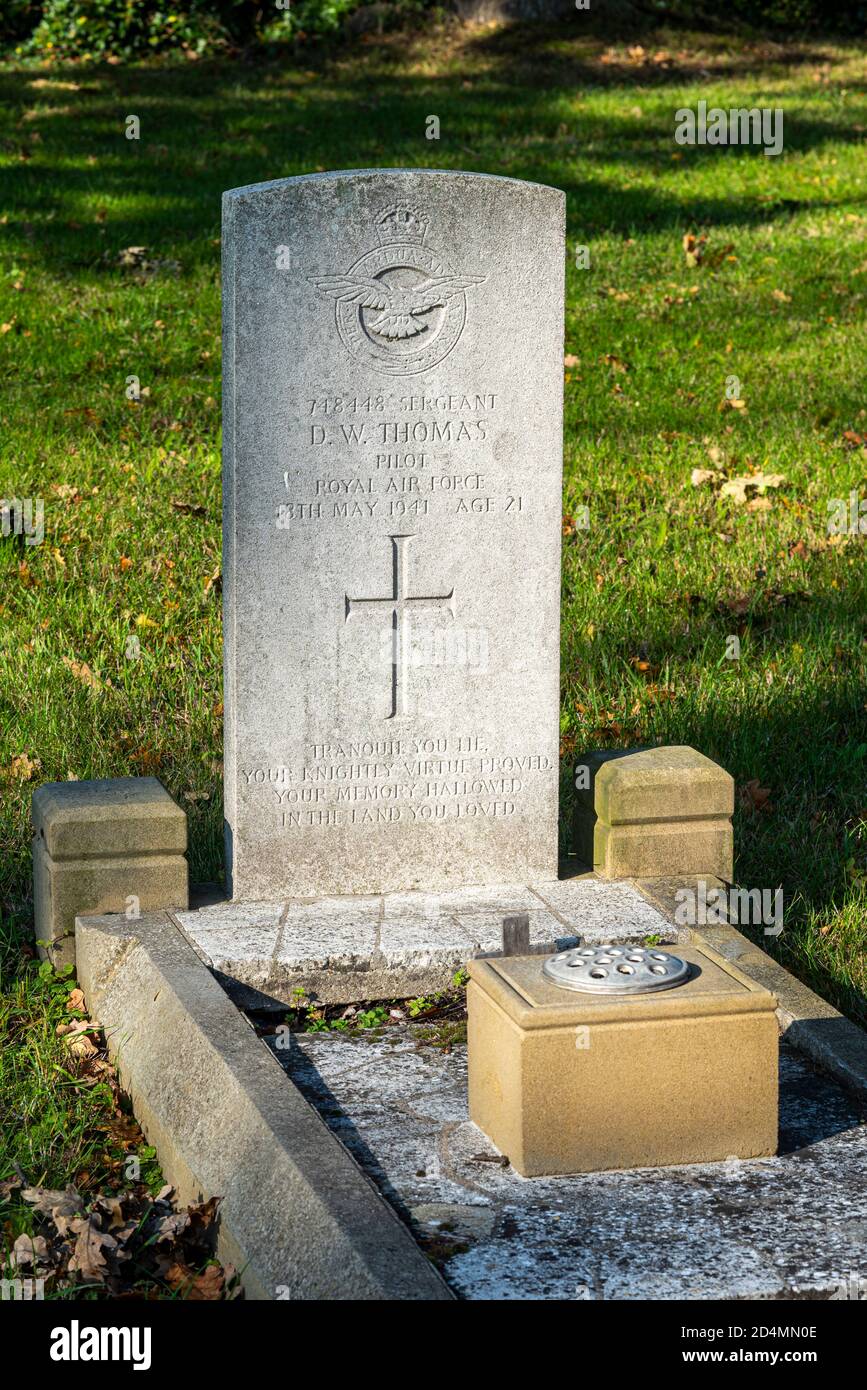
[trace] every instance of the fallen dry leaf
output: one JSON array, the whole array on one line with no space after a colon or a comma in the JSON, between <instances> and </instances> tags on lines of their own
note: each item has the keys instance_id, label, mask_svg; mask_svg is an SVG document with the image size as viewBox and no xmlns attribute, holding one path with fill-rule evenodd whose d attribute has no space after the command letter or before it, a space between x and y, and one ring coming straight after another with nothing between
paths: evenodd
<instances>
[{"instance_id":1,"label":"fallen dry leaf","mask_svg":"<svg viewBox=\"0 0 867 1390\"><path fill-rule=\"evenodd\" d=\"M724 479L724 474L720 471L716 469L704 469L694 468L691 473L690 480L692 486L697 487L709 483L715 485Z\"/></svg>"},{"instance_id":2,"label":"fallen dry leaf","mask_svg":"<svg viewBox=\"0 0 867 1390\"><path fill-rule=\"evenodd\" d=\"M616 372L625 373L630 370L629 364L612 354L605 353L600 359L600 361L612 368Z\"/></svg>"},{"instance_id":3,"label":"fallen dry leaf","mask_svg":"<svg viewBox=\"0 0 867 1390\"><path fill-rule=\"evenodd\" d=\"M703 235L697 238L693 233L689 232L682 237L682 244L687 266L691 268L696 268L701 265L707 238Z\"/></svg>"},{"instance_id":4,"label":"fallen dry leaf","mask_svg":"<svg viewBox=\"0 0 867 1390\"><path fill-rule=\"evenodd\" d=\"M215 1195L206 1201L189 1206L190 1229L197 1238L201 1238L208 1231L215 1221L222 1198Z\"/></svg>"},{"instance_id":5,"label":"fallen dry leaf","mask_svg":"<svg viewBox=\"0 0 867 1390\"><path fill-rule=\"evenodd\" d=\"M731 496L737 505L744 504L747 500L747 493L753 491L762 497L768 488L779 488L785 481L785 476L780 474L767 474L759 472L754 474L738 476L725 481L720 490L722 496Z\"/></svg>"},{"instance_id":6,"label":"fallen dry leaf","mask_svg":"<svg viewBox=\"0 0 867 1390\"><path fill-rule=\"evenodd\" d=\"M68 1185L64 1190L58 1190L39 1188L25 1188L21 1194L22 1198L32 1206L36 1212L51 1219L60 1235L66 1235L70 1229L72 1221L81 1216L83 1209L83 1200L73 1185Z\"/></svg>"},{"instance_id":7,"label":"fallen dry leaf","mask_svg":"<svg viewBox=\"0 0 867 1390\"><path fill-rule=\"evenodd\" d=\"M172 508L180 512L198 516L207 516L207 510L203 505L182 500L178 500L172 499L170 504Z\"/></svg>"},{"instance_id":8,"label":"fallen dry leaf","mask_svg":"<svg viewBox=\"0 0 867 1390\"><path fill-rule=\"evenodd\" d=\"M181 265L177 260L149 256L147 248L143 246L131 246L121 250L113 257L108 254L104 257L104 263L134 272L141 281L162 272L178 275Z\"/></svg>"},{"instance_id":9,"label":"fallen dry leaf","mask_svg":"<svg viewBox=\"0 0 867 1390\"><path fill-rule=\"evenodd\" d=\"M50 1263L47 1242L41 1235L33 1236L23 1232L16 1239L12 1248L12 1264L19 1269L37 1270L40 1266L45 1267Z\"/></svg>"},{"instance_id":10,"label":"fallen dry leaf","mask_svg":"<svg viewBox=\"0 0 867 1390\"><path fill-rule=\"evenodd\" d=\"M749 611L753 601L750 595L747 595L724 601L721 605L721 608L735 616L742 616Z\"/></svg>"},{"instance_id":11,"label":"fallen dry leaf","mask_svg":"<svg viewBox=\"0 0 867 1390\"><path fill-rule=\"evenodd\" d=\"M847 429L844 433L842 437L848 447L853 448L867 446L867 436L861 435L852 430Z\"/></svg>"},{"instance_id":12,"label":"fallen dry leaf","mask_svg":"<svg viewBox=\"0 0 867 1390\"><path fill-rule=\"evenodd\" d=\"M51 489L55 496L63 500L75 501L80 500L81 495L78 489L74 485L66 484L54 484Z\"/></svg>"},{"instance_id":13,"label":"fallen dry leaf","mask_svg":"<svg viewBox=\"0 0 867 1390\"><path fill-rule=\"evenodd\" d=\"M185 1211L171 1212L160 1218L154 1230L152 1238L157 1244L166 1241L175 1241L189 1227L190 1221L189 1213Z\"/></svg>"},{"instance_id":14,"label":"fallen dry leaf","mask_svg":"<svg viewBox=\"0 0 867 1390\"><path fill-rule=\"evenodd\" d=\"M99 1050L94 1044L88 1034L97 1030L95 1025L91 1020L83 1019L67 1024L57 1024L55 1034L64 1038L65 1043L74 1057L85 1059L95 1056Z\"/></svg>"},{"instance_id":15,"label":"fallen dry leaf","mask_svg":"<svg viewBox=\"0 0 867 1390\"><path fill-rule=\"evenodd\" d=\"M102 689L102 683L86 662L79 662L71 658L63 657L62 660L74 677L87 687L97 691Z\"/></svg>"},{"instance_id":16,"label":"fallen dry leaf","mask_svg":"<svg viewBox=\"0 0 867 1390\"><path fill-rule=\"evenodd\" d=\"M122 1198L108 1195L101 1195L94 1201L91 1211L103 1218L103 1223L111 1233L125 1228Z\"/></svg>"},{"instance_id":17,"label":"fallen dry leaf","mask_svg":"<svg viewBox=\"0 0 867 1390\"><path fill-rule=\"evenodd\" d=\"M32 759L25 754L20 754L13 757L9 769L10 777L23 781L30 781L34 774L41 769L41 760L37 758Z\"/></svg>"},{"instance_id":18,"label":"fallen dry leaf","mask_svg":"<svg viewBox=\"0 0 867 1390\"><path fill-rule=\"evenodd\" d=\"M761 786L759 779L752 779L739 788L739 798L741 806L745 810L755 812L769 812L772 808L769 801L771 793L770 789Z\"/></svg>"},{"instance_id":19,"label":"fallen dry leaf","mask_svg":"<svg viewBox=\"0 0 867 1390\"><path fill-rule=\"evenodd\" d=\"M68 1268L71 1272L78 1272L85 1281L104 1282L108 1269L104 1252L113 1253L117 1248L117 1242L112 1236L100 1229L97 1218L92 1214L71 1223L71 1230L77 1235L73 1254L69 1261Z\"/></svg>"},{"instance_id":20,"label":"fallen dry leaf","mask_svg":"<svg viewBox=\"0 0 867 1390\"><path fill-rule=\"evenodd\" d=\"M143 246L132 246L123 249L117 253L116 264L123 268L131 268L139 266L146 258L147 252L147 248Z\"/></svg>"},{"instance_id":21,"label":"fallen dry leaf","mask_svg":"<svg viewBox=\"0 0 867 1390\"><path fill-rule=\"evenodd\" d=\"M218 594L222 592L222 572L219 566L208 576L204 584L204 596L209 595L212 591Z\"/></svg>"},{"instance_id":22,"label":"fallen dry leaf","mask_svg":"<svg viewBox=\"0 0 867 1390\"><path fill-rule=\"evenodd\" d=\"M222 1299L225 1285L225 1272L218 1264L208 1264L201 1273L195 1276L187 1298L193 1301L214 1301Z\"/></svg>"}]
</instances>

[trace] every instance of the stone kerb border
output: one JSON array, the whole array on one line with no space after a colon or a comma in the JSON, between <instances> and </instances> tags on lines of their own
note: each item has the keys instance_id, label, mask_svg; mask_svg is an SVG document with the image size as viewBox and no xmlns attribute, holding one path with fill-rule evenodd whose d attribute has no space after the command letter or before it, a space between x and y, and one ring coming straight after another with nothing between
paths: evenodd
<instances>
[{"instance_id":1,"label":"stone kerb border","mask_svg":"<svg viewBox=\"0 0 867 1390\"><path fill-rule=\"evenodd\" d=\"M155 912L130 923L121 916L79 917L76 922L77 969L90 1011L104 1026L110 1051L146 1136L155 1146L164 1172L183 1202L221 1196L218 1254L239 1269L247 1296L255 1299L354 1300L449 1300L453 1295L401 1222L262 1043L166 914Z\"/></svg>"}]
</instances>

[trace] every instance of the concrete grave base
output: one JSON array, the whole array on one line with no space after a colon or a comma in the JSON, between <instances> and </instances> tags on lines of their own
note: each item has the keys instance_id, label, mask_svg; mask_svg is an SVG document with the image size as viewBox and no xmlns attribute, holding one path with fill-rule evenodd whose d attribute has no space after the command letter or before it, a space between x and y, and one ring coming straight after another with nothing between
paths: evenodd
<instances>
[{"instance_id":1,"label":"concrete grave base","mask_svg":"<svg viewBox=\"0 0 867 1390\"><path fill-rule=\"evenodd\" d=\"M529 915L531 950L546 954L584 940L639 942L652 935L667 943L687 938L689 933L675 926L631 884L604 882L589 874L534 884L462 889L444 893L412 893L309 899L270 903L223 903L171 915L200 956L244 1007L262 1008L289 1003L298 988L326 1004L409 996L444 988L468 959L501 952L503 918L523 911Z\"/></svg>"},{"instance_id":2,"label":"concrete grave base","mask_svg":"<svg viewBox=\"0 0 867 1390\"><path fill-rule=\"evenodd\" d=\"M219 1254L242 1270L248 1296L330 1299L442 1299L452 1293L467 1299L782 1299L842 1297L867 1256L867 1198L861 1178L867 1156L863 1111L867 1074L854 1026L820 1009L820 1001L730 926L707 929L718 951L758 976L779 998L778 1018L798 1047L811 1038L811 1023L845 1029L847 1048L841 1059L825 1034L828 1065L857 1093L849 1095L782 1039L780 1063L780 1151L775 1157L523 1180L467 1118L466 1047L443 1052L421 1042L415 1026L391 1028L382 1036L293 1035L288 1048L269 1053L165 912L130 923L119 916L80 919L76 926L79 972L89 1006L104 1025L138 1117L182 1199L222 1195ZM655 894L655 925L665 925L671 894L660 884L642 886ZM435 1258L448 1283L443 1283L427 1257Z\"/></svg>"},{"instance_id":3,"label":"concrete grave base","mask_svg":"<svg viewBox=\"0 0 867 1390\"><path fill-rule=\"evenodd\" d=\"M34 933L40 954L48 957L56 967L75 964L74 926L77 915L129 911L133 914L172 907L184 908L188 905L187 816L155 777L125 777L109 779L42 784L32 797L33 827Z\"/></svg>"}]
</instances>

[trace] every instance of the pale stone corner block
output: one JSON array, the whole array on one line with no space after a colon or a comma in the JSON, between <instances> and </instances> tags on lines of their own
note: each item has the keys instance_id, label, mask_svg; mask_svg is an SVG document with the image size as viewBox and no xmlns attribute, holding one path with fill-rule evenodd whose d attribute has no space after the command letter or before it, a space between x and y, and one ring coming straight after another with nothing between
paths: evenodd
<instances>
[{"instance_id":1,"label":"pale stone corner block","mask_svg":"<svg viewBox=\"0 0 867 1390\"><path fill-rule=\"evenodd\" d=\"M75 963L75 918L79 915L119 912L133 919L142 912L188 907L187 817L156 777L127 777L112 779L44 784L35 791L32 801L33 828L34 933L40 955L49 958L56 967Z\"/></svg>"},{"instance_id":2,"label":"pale stone corner block","mask_svg":"<svg viewBox=\"0 0 867 1390\"><path fill-rule=\"evenodd\" d=\"M731 774L689 745L591 752L576 760L576 767L588 768L587 787L578 786L574 828L576 854L602 876L612 878L709 874L730 883L733 878L733 840L731 818L734 808L734 782Z\"/></svg>"}]
</instances>

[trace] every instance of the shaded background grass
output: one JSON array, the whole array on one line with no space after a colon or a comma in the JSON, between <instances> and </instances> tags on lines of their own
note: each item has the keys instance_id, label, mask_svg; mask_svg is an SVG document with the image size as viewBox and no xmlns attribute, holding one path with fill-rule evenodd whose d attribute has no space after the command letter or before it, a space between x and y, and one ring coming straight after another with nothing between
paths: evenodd
<instances>
[{"instance_id":1,"label":"shaded background grass","mask_svg":"<svg viewBox=\"0 0 867 1390\"><path fill-rule=\"evenodd\" d=\"M192 878L221 874L221 646L219 596L219 223L221 190L249 182L330 168L390 166L469 168L556 184L568 192L567 353L565 450L562 733L564 826L568 824L572 764L581 749L659 741L689 743L721 761L745 788L736 813L736 876L743 885L785 889L786 931L770 949L853 1017L865 1019L865 935L867 931L867 730L865 537L828 538L828 499L867 494L863 385L867 220L864 204L865 47L814 38L795 45L661 30L632 41L590 37L577 18L559 26L465 29L452 25L364 41L352 50L162 67L84 66L0 70L3 270L0 309L0 495L45 498L45 544L0 541L0 904L13 971L29 916L29 796L41 780L156 773L190 814ZM785 154L674 145L674 110L698 102L784 107ZM765 511L749 510L689 482L694 467L784 474ZM688 268L680 241L686 231L708 236L705 265ZM720 409L733 374L747 409ZM118 265L118 252L145 246L147 264ZM128 114L140 116L141 140L123 137ZM441 139L424 139L428 114L440 116ZM130 375L147 391L138 404L126 398ZM740 637L740 661L726 659L727 637ZM575 266L577 245L590 247L590 269ZM587 505L589 529L573 524Z\"/></svg>"}]
</instances>

